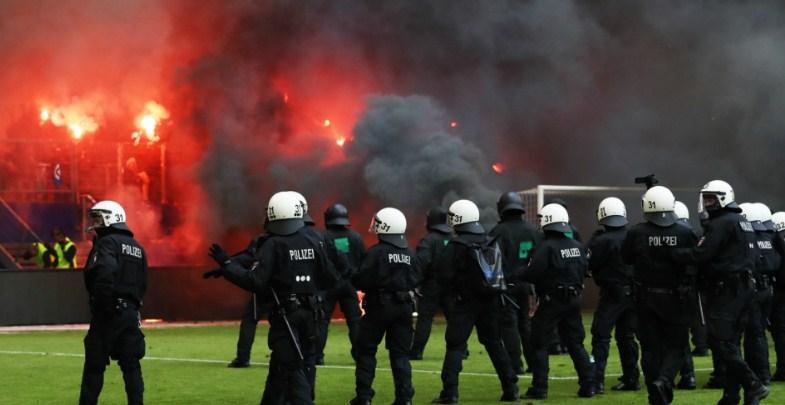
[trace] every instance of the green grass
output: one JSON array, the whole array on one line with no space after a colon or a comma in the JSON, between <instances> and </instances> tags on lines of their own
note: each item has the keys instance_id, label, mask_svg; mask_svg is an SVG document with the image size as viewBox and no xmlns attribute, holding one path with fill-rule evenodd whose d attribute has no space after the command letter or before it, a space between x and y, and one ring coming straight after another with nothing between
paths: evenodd
<instances>
[{"instance_id":1,"label":"green grass","mask_svg":"<svg viewBox=\"0 0 785 405\"><path fill-rule=\"evenodd\" d=\"M248 369L227 369L224 364L234 356L238 327L234 326L147 329L147 358L142 363L146 386L146 403L152 404L255 404L259 402L267 368L260 363ZM82 331L0 334L0 404L52 404L75 403L78 397L83 359ZM354 396L354 373L345 326L339 322L332 326L326 354L327 367L318 370L317 403L322 405L345 404ZM497 403L501 390L490 361L474 335L470 340L471 357L464 363L464 372L484 375L461 375L461 405ZM415 403L425 404L438 395L441 387L439 372L444 351L444 323L437 323L423 360L412 362L413 368L422 372L414 372ZM646 404L645 391L634 393L609 392L602 396L584 400L576 399L577 380L551 380L548 400L539 403L556 404L580 403L595 404ZM117 364L113 363L108 369L101 398L101 404L125 404L123 383ZM695 391L677 391L674 404L715 404L721 395L720 391L699 389ZM378 370L374 387L377 393L374 403L389 404L393 399L392 379L389 370ZM569 377L575 375L568 355L551 356L551 377ZM266 325L259 325L252 361L256 363L267 362L269 351L266 344ZM709 377L710 358L695 358L700 385ZM785 383L772 385L772 394L766 402L772 404L785 403ZM616 351L612 348L607 374L617 374L620 369ZM387 353L382 344L378 353L379 367L388 369ZM530 376L525 376L518 382L522 393L529 386ZM615 377L607 376L606 387L615 384ZM191 362L183 359L215 360L215 362ZM38 353L9 353L13 351ZM584 343L589 346L590 338Z\"/></svg>"}]
</instances>

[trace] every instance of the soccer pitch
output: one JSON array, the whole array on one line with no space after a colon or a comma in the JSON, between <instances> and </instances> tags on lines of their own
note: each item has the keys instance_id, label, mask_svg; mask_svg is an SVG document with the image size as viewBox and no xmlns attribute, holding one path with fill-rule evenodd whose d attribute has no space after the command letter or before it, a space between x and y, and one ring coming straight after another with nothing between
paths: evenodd
<instances>
[{"instance_id":1,"label":"soccer pitch","mask_svg":"<svg viewBox=\"0 0 785 405\"><path fill-rule=\"evenodd\" d=\"M267 325L260 322L252 356L253 367L246 369L228 369L225 364L234 357L238 325L148 328L144 330L147 337L147 356L142 364L146 387L145 400L147 404L255 404L259 402L266 374L269 351L266 344ZM76 403L78 399L83 358L82 340L85 331L0 333L0 404L53 404ZM606 394L589 399L577 399L577 380L568 355L551 356L551 375L549 399L545 401L521 401L522 404L531 403L566 404L581 403L625 405L647 403L645 391L622 393L610 391L620 370L616 349L612 346L606 379ZM345 325L341 322L332 323L326 354L326 365L318 369L316 402L321 405L346 404L354 395L354 365L349 353L350 348ZM502 392L490 361L474 335L469 341L471 355L465 362L460 381L460 403L464 405L497 403ZM444 352L444 322L437 322L422 361L412 361L415 392L414 404L425 404L437 396L441 388L439 373ZM387 352L382 343L377 354L378 366L374 388L377 393L373 403L388 404L393 401L393 387ZM122 377L114 361L108 368L100 403L106 404L124 404L125 398ZM694 391L676 391L674 404L716 404L722 391L699 389ZM707 380L711 365L709 357L695 358L699 387ZM785 399L785 383L776 383L771 386L772 393L764 403L781 404ZM530 378L529 373L518 380L521 393L529 386ZM590 336L584 343L589 348Z\"/></svg>"}]
</instances>

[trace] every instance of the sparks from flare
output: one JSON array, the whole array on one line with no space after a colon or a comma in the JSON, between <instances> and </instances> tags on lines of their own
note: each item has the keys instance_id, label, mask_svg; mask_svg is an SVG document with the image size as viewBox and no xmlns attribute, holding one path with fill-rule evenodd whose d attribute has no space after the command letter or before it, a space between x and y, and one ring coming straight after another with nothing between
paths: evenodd
<instances>
[{"instance_id":1,"label":"sparks from flare","mask_svg":"<svg viewBox=\"0 0 785 405\"><path fill-rule=\"evenodd\" d=\"M169 116L169 112L161 105L154 101L150 101L145 104L145 109L136 119L137 131L133 132L132 136L135 146L139 144L143 137L145 138L148 144L152 144L160 140L160 135L156 131L161 121L167 119Z\"/></svg>"},{"instance_id":2,"label":"sparks from flare","mask_svg":"<svg viewBox=\"0 0 785 405\"><path fill-rule=\"evenodd\" d=\"M496 162L498 163L494 163L492 166L493 171L499 174L503 173L505 169L504 165L502 163Z\"/></svg>"},{"instance_id":3,"label":"sparks from flare","mask_svg":"<svg viewBox=\"0 0 785 405\"><path fill-rule=\"evenodd\" d=\"M89 102L78 102L73 103L73 104L55 107L41 107L39 117L41 126L49 122L56 127L65 127L74 140L81 140L86 134L93 133L97 130L99 126L94 114L98 113Z\"/></svg>"},{"instance_id":4,"label":"sparks from flare","mask_svg":"<svg viewBox=\"0 0 785 405\"><path fill-rule=\"evenodd\" d=\"M450 123L450 127L453 128L457 128L459 125L460 124L456 121L451 121Z\"/></svg>"}]
</instances>

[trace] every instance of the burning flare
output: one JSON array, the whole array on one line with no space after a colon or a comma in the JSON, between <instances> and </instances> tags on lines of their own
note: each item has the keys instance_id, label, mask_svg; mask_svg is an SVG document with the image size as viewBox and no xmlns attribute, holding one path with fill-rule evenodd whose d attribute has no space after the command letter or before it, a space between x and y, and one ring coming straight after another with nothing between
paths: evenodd
<instances>
[{"instance_id":1,"label":"burning flare","mask_svg":"<svg viewBox=\"0 0 785 405\"><path fill-rule=\"evenodd\" d=\"M55 127L66 127L73 138L76 140L82 139L85 134L94 133L99 127L97 120L87 111L87 104L81 103L76 103L69 105L52 108L48 107L42 107L39 116L41 125L51 122Z\"/></svg>"},{"instance_id":2,"label":"burning flare","mask_svg":"<svg viewBox=\"0 0 785 405\"><path fill-rule=\"evenodd\" d=\"M502 163L496 162L498 163L494 163L492 166L493 171L499 174L503 173L505 169L505 167Z\"/></svg>"},{"instance_id":3,"label":"burning flare","mask_svg":"<svg viewBox=\"0 0 785 405\"><path fill-rule=\"evenodd\" d=\"M150 101L145 104L145 109L141 114L137 116L135 121L138 130L132 133L132 137L135 145L139 144L143 137L144 137L149 145L157 142L160 140L160 135L155 132L161 121L169 118L169 112L161 105L154 101Z\"/></svg>"}]
</instances>

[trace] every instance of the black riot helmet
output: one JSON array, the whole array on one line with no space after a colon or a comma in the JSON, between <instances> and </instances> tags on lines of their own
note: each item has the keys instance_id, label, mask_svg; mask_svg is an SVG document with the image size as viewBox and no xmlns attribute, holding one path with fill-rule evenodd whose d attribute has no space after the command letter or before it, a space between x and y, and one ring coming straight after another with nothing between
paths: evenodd
<instances>
[{"instance_id":1,"label":"black riot helmet","mask_svg":"<svg viewBox=\"0 0 785 405\"><path fill-rule=\"evenodd\" d=\"M497 211L499 216L503 216L506 212L515 211L519 211L521 214L525 212L524 205L521 197L519 193L512 191L504 193L500 196L497 202Z\"/></svg>"},{"instance_id":2,"label":"black riot helmet","mask_svg":"<svg viewBox=\"0 0 785 405\"><path fill-rule=\"evenodd\" d=\"M326 209L324 216L325 224L329 226L330 225L349 226L350 222L348 216L348 212L347 208L343 205L339 203L335 203Z\"/></svg>"},{"instance_id":3,"label":"black riot helmet","mask_svg":"<svg viewBox=\"0 0 785 405\"><path fill-rule=\"evenodd\" d=\"M448 234L452 232L452 230L448 223L448 215L446 210L442 206L437 206L432 208L428 211L427 216L426 226L428 230L432 230Z\"/></svg>"}]
</instances>

